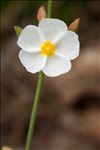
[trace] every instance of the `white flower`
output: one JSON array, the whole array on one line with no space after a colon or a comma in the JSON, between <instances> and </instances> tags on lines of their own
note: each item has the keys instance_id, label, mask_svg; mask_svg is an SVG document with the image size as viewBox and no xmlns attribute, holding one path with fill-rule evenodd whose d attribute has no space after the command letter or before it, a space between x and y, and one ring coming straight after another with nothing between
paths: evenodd
<instances>
[{"instance_id":1,"label":"white flower","mask_svg":"<svg viewBox=\"0 0 100 150\"><path fill-rule=\"evenodd\" d=\"M19 56L21 62L27 70L28 71L32 73L34 73L38 72L42 70L47 76L51 76L52 77L60 75L67 72L71 69L71 60L75 59L79 54L79 44L78 35L75 33L71 31L69 31L66 25L63 21L57 19L45 18L47 19L42 19L39 24L38 27L33 25L29 25L24 28L19 37L17 43L22 50L20 51Z\"/></svg>"}]
</instances>

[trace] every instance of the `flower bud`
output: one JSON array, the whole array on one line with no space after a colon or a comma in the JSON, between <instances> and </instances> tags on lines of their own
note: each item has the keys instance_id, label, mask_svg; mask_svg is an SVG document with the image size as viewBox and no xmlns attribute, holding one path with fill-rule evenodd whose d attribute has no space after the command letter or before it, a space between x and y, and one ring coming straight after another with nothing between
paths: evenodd
<instances>
[{"instance_id":1,"label":"flower bud","mask_svg":"<svg viewBox=\"0 0 100 150\"><path fill-rule=\"evenodd\" d=\"M75 22L72 22L69 26L69 30L73 31L77 31L78 28L80 23L80 18L78 18L73 21Z\"/></svg>"},{"instance_id":2,"label":"flower bud","mask_svg":"<svg viewBox=\"0 0 100 150\"><path fill-rule=\"evenodd\" d=\"M46 17L46 11L44 7L45 6L41 6L38 10L37 15L38 22L39 21L44 18Z\"/></svg>"}]
</instances>

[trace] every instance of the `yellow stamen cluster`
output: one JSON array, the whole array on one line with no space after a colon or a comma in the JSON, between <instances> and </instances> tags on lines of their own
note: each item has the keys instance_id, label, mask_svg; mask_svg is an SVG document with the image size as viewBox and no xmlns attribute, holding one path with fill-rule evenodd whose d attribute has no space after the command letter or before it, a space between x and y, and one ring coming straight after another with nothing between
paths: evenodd
<instances>
[{"instance_id":1,"label":"yellow stamen cluster","mask_svg":"<svg viewBox=\"0 0 100 150\"><path fill-rule=\"evenodd\" d=\"M43 43L41 47L41 51L43 55L51 56L55 53L56 47L52 42L48 41L47 41Z\"/></svg>"}]
</instances>

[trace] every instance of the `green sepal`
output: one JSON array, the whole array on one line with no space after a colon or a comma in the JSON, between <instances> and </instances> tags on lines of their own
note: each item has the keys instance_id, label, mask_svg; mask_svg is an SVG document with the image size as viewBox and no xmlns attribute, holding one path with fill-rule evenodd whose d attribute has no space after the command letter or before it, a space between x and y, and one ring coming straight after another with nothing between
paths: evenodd
<instances>
[{"instance_id":1,"label":"green sepal","mask_svg":"<svg viewBox=\"0 0 100 150\"><path fill-rule=\"evenodd\" d=\"M14 26L14 29L17 36L19 36L23 29L22 28L18 26Z\"/></svg>"}]
</instances>

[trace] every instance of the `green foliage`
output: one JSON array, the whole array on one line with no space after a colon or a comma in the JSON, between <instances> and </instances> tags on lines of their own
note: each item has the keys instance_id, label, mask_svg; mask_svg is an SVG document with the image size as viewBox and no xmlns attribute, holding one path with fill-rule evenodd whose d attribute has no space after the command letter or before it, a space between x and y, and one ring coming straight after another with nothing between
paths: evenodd
<instances>
[{"instance_id":1,"label":"green foliage","mask_svg":"<svg viewBox=\"0 0 100 150\"><path fill-rule=\"evenodd\" d=\"M14 26L14 29L17 36L19 36L23 29L22 28L18 26Z\"/></svg>"}]
</instances>

